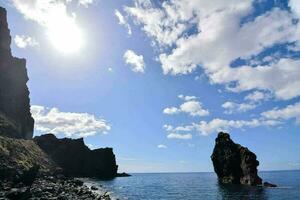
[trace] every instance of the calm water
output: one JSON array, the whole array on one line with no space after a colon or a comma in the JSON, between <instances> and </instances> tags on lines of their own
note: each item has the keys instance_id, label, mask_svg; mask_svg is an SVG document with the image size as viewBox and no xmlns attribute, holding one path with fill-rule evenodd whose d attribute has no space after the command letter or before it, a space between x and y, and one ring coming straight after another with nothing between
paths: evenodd
<instances>
[{"instance_id":1,"label":"calm water","mask_svg":"<svg viewBox=\"0 0 300 200\"><path fill-rule=\"evenodd\" d=\"M300 171L274 171L272 172L261 172L260 175L265 181L278 184L279 188L264 188L240 186L223 186L218 184L216 176L214 173L164 173L142 174L135 174L131 177L117 178L110 181L96 181L91 184L97 184L102 186L101 190L106 191L110 191L113 199L145 200L203 200L217 199L224 200L244 200L252 199L263 200L267 199L282 200L295 200L300 199Z\"/></svg>"}]
</instances>

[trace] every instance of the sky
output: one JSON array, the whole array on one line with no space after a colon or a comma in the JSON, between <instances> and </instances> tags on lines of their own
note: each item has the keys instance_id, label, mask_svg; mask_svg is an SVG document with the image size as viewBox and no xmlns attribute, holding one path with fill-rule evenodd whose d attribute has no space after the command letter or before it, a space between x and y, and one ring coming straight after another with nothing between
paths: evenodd
<instances>
[{"instance_id":1,"label":"sky","mask_svg":"<svg viewBox=\"0 0 300 200\"><path fill-rule=\"evenodd\" d=\"M31 111L35 120L35 135L52 133L59 137L84 138L85 143L92 149L113 146L120 172L199 172L214 171L210 158L214 145L214 141L219 131L229 132L234 141L247 147L256 154L260 163L259 170L287 170L300 169L300 131L300 2L296 0L210 0L173 0L165 1L133 0L1 0L0 5L7 9L9 26L12 37L12 51L14 56L26 58L29 78L28 86L30 91Z\"/></svg>"}]
</instances>

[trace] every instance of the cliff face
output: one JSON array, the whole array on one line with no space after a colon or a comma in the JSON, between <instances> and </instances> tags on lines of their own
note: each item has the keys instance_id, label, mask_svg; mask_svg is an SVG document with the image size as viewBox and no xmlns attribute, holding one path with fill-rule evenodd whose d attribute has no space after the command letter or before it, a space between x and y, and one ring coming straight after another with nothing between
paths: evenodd
<instances>
[{"instance_id":1,"label":"cliff face","mask_svg":"<svg viewBox=\"0 0 300 200\"><path fill-rule=\"evenodd\" d=\"M30 112L30 108L29 91L26 84L28 80L27 72L26 67L26 60L22 59L16 58L12 56L10 47L11 41L10 31L8 28L6 13L5 9L0 7L0 135L16 138L30 139L33 135L33 131L34 121L32 117Z\"/></svg>"},{"instance_id":2,"label":"cliff face","mask_svg":"<svg viewBox=\"0 0 300 200\"><path fill-rule=\"evenodd\" d=\"M229 183L249 185L253 185L253 186L262 184L262 180L257 174L257 166L259 165L259 161L256 160L256 155L247 148L235 143L230 139L230 135L226 133L220 132L217 137L215 141L216 143L211 157L214 167L214 169L218 177L220 182L225 183Z\"/></svg>"},{"instance_id":3,"label":"cliff face","mask_svg":"<svg viewBox=\"0 0 300 200\"><path fill-rule=\"evenodd\" d=\"M58 139L52 134L48 134L40 136L34 138L34 140L46 154L50 156L64 171L65 174L70 176L83 177L111 178L116 177L117 173L118 166L116 164L115 156L113 152L112 148L105 148L101 149L91 150L85 145L83 139L70 139L66 138L62 139Z\"/></svg>"}]
</instances>

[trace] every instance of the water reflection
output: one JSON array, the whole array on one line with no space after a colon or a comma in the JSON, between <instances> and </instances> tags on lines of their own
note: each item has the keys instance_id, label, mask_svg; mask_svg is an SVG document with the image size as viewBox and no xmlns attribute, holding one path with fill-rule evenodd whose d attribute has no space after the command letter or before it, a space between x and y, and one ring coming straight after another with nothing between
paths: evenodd
<instances>
[{"instance_id":1,"label":"water reflection","mask_svg":"<svg viewBox=\"0 0 300 200\"><path fill-rule=\"evenodd\" d=\"M235 185L225 184L218 183L218 187L219 193L221 196L221 198L219 199L226 200L268 200L267 195L264 189L265 188L260 187Z\"/></svg>"}]
</instances>

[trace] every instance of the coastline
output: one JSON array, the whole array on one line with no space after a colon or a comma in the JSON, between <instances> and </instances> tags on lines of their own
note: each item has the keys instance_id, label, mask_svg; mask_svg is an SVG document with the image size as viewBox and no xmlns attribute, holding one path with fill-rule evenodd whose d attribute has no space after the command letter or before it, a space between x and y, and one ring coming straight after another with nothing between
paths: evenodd
<instances>
[{"instance_id":1,"label":"coastline","mask_svg":"<svg viewBox=\"0 0 300 200\"><path fill-rule=\"evenodd\" d=\"M102 192L95 187L89 186L82 181L81 178L72 178L66 177L62 175L41 175L36 178L30 186L19 183L16 184L10 181L1 181L0 186L0 198L16 200L21 199L50 199L54 198L60 200L76 199L89 200L112 200L107 192Z\"/></svg>"}]
</instances>

